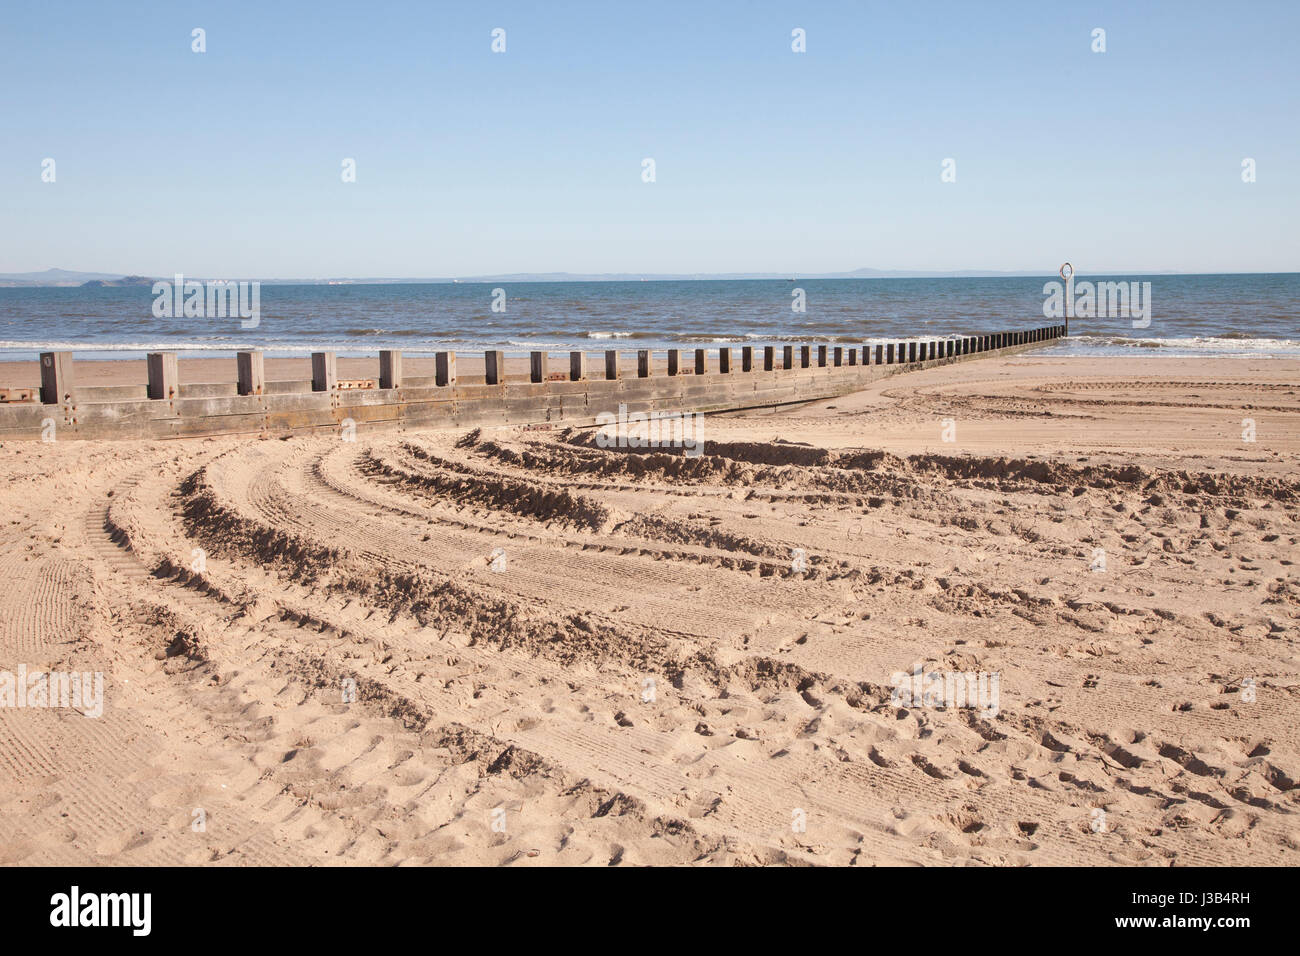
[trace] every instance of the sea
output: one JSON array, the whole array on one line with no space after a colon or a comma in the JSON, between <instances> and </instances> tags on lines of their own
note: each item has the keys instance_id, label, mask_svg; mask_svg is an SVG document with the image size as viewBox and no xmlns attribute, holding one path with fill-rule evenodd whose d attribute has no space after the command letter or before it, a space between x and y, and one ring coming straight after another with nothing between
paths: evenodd
<instances>
[{"instance_id":1,"label":"sea","mask_svg":"<svg viewBox=\"0 0 1300 956\"><path fill-rule=\"evenodd\" d=\"M149 351L174 351L186 356L224 357L244 349L262 349L270 356L293 356L330 349L342 355L371 355L387 347L415 354L436 351L626 350L775 343L866 344L1027 328L1045 324L1046 284L1060 277L785 279L290 284L262 283L257 328L243 328L238 318L156 317L152 287L0 288L0 359L34 359L41 351L70 350L80 359L139 358ZM1050 347L1056 354L1095 355L1300 357L1300 273L1269 274L1077 276L1075 282L1150 282L1149 322L1122 316L1071 319L1071 336Z\"/></svg>"}]
</instances>

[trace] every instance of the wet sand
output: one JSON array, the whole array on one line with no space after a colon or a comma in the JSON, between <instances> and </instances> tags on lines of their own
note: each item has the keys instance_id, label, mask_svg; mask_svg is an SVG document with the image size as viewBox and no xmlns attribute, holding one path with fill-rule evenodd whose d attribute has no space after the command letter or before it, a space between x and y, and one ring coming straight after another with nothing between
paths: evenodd
<instances>
[{"instance_id":1,"label":"wet sand","mask_svg":"<svg viewBox=\"0 0 1300 956\"><path fill-rule=\"evenodd\" d=\"M115 360L77 360L76 365L76 381L79 386L147 385L148 376L146 360ZM237 380L237 363L233 358L182 358L178 360L178 373L181 384L234 384ZM296 358L267 358L263 361L267 381L310 381L312 377L311 357ZM40 383L40 367L37 361L0 361L0 387L38 387ZM377 356L367 357L339 357L336 362L340 379L379 379L379 362ZM418 356L404 355L403 373L410 377L435 375L435 360L432 355ZM486 363L481 353L457 356L457 368L460 376L481 381ZM507 358L507 376L523 380L527 377L530 362L524 357ZM567 357L562 365L558 354L549 362L552 372L567 371ZM635 357L621 358L620 367L635 369Z\"/></svg>"}]
</instances>

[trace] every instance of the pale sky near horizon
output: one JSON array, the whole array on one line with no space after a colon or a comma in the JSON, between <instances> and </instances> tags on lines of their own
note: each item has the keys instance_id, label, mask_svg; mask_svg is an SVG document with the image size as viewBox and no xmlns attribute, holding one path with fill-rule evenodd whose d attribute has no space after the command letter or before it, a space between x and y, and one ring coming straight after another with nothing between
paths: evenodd
<instances>
[{"instance_id":1,"label":"pale sky near horizon","mask_svg":"<svg viewBox=\"0 0 1300 956\"><path fill-rule=\"evenodd\" d=\"M268 277L447 276L525 272L827 272L866 268L932 270L1051 270L1068 258L1080 273L1290 271L1300 268L1300 59L1295 55L1300 3L1010 3L983 10L975 3L316 3L7 4L0 17L0 273L46 270ZM206 30L206 53L191 52L193 28ZM493 54L491 31L506 30L506 52ZM791 51L793 29L806 30L806 53ZM341 181L343 159L356 159L356 182ZM1242 182L1243 159L1255 159L1257 182ZM1106 53L1093 53L1093 28L1105 29ZM655 160L655 183L642 182L643 158ZM956 182L940 179L947 158L955 160ZM55 182L42 182L44 159L54 159Z\"/></svg>"}]
</instances>

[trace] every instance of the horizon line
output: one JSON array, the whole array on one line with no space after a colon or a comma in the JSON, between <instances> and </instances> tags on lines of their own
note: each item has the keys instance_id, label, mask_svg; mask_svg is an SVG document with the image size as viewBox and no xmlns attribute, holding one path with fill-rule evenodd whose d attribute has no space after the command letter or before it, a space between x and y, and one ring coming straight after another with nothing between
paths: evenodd
<instances>
[{"instance_id":1,"label":"horizon line","mask_svg":"<svg viewBox=\"0 0 1300 956\"><path fill-rule=\"evenodd\" d=\"M708 272L686 273L620 272L585 273L565 271L492 273L455 276L278 276L242 277L232 280L287 284L467 284L495 282L632 281L780 281L893 278L1060 278L1059 270L929 270L861 268L856 270L832 272ZM0 281L39 287L42 279L53 273L63 276L63 282L113 281L125 279L148 279L166 282L177 275L193 277L197 275L183 272L160 276L145 273L80 271L52 267L41 272L0 272ZM1198 271L1147 269L1081 271L1075 268L1073 275L1077 279L1088 276L1198 276L1221 275L1297 275L1300 270L1278 271L1237 270L1223 271ZM223 273L200 274L199 278L231 280Z\"/></svg>"}]
</instances>

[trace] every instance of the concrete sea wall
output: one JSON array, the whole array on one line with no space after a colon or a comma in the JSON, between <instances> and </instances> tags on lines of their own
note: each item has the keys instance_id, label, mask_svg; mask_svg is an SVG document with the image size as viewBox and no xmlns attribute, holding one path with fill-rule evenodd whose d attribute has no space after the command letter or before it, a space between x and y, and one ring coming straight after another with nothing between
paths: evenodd
<instances>
[{"instance_id":1,"label":"concrete sea wall","mask_svg":"<svg viewBox=\"0 0 1300 956\"><path fill-rule=\"evenodd\" d=\"M635 371L625 368L617 351L607 351L595 366L586 352L570 352L563 363L546 352L531 352L527 379L507 380L503 352L486 352L483 373L475 382L457 377L455 352L436 352L435 376L403 378L401 352L380 352L377 387L352 388L338 380L334 352L313 353L311 381L265 382L262 352L239 352L236 384L179 384L176 353L150 353L147 385L78 387L72 353L42 353L40 399L0 404L0 440L173 438L243 434L267 437L320 430L515 425L554 423L585 425L625 404L628 412L675 411L717 412L819 400L849 393L885 376L948 363L1004 355L1041 347L1066 334L1064 326L860 347L795 345L667 351L667 373L655 367L649 351L638 352Z\"/></svg>"}]
</instances>

